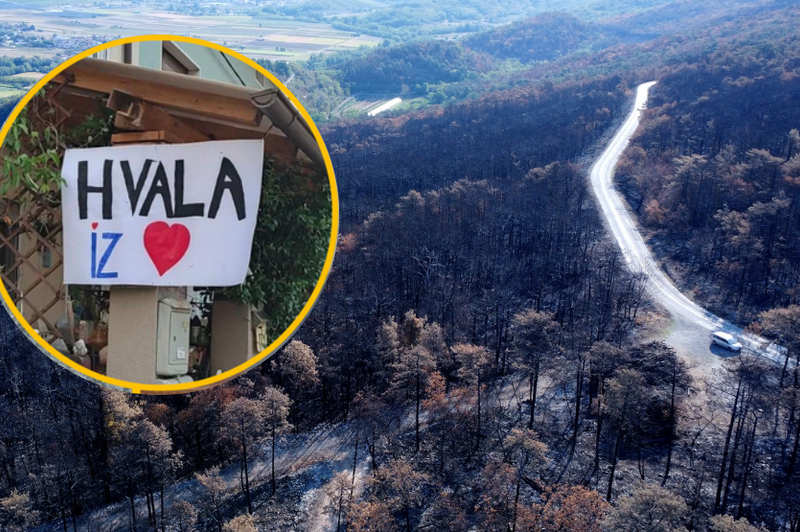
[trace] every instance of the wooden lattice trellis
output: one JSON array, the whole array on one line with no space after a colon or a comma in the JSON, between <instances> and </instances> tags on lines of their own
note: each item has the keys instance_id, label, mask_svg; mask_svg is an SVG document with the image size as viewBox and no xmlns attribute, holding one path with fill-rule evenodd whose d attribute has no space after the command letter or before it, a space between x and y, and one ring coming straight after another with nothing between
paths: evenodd
<instances>
[{"instance_id":1,"label":"wooden lattice trellis","mask_svg":"<svg viewBox=\"0 0 800 532\"><path fill-rule=\"evenodd\" d=\"M59 339L62 335L48 313L58 305L66 302L68 298L61 271L63 262L62 227L60 196L58 189L43 193L22 185L8 190L0 199L0 277L14 303L29 323L37 329L43 323L47 331L39 330L41 334L48 333ZM68 121L75 114L63 106L59 101L61 91L70 83L72 77L68 76L62 84L49 85L46 92L33 98L23 112L29 118L31 129L42 130L49 124L61 132ZM35 260L38 254L46 250L50 253L50 260L47 266ZM7 177L0 175L0 184ZM47 109L52 109L52 114L47 114ZM55 312L58 317L64 312Z\"/></svg>"},{"instance_id":2,"label":"wooden lattice trellis","mask_svg":"<svg viewBox=\"0 0 800 532\"><path fill-rule=\"evenodd\" d=\"M44 323L49 333L58 338L62 335L51 321L47 319L47 313L57 305L65 301L66 294L62 275L54 275L63 264L63 250L61 242L62 229L60 199L56 193L39 194L24 187L6 194L0 201L0 225L3 229L0 233L0 256L3 260L0 277L16 306L22 310L27 321L36 327L38 323ZM49 266L45 267L33 260L36 254L48 250L51 257ZM31 296L34 292L37 296L35 303Z\"/></svg>"}]
</instances>

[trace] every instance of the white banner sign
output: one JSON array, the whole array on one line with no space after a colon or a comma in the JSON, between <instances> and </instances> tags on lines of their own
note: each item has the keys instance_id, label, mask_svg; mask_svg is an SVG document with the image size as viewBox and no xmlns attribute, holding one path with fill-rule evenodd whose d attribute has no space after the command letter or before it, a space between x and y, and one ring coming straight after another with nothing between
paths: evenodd
<instances>
[{"instance_id":1,"label":"white banner sign","mask_svg":"<svg viewBox=\"0 0 800 532\"><path fill-rule=\"evenodd\" d=\"M179 286L228 286L242 284L247 273L261 192L263 140L238 140L169 145L138 145L67 150L62 169L62 207L64 242L64 280L66 284Z\"/></svg>"}]
</instances>

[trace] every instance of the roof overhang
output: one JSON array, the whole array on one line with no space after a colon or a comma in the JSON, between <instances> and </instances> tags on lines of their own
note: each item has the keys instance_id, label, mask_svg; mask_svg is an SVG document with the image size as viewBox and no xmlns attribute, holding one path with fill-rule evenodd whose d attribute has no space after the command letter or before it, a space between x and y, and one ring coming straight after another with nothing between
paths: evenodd
<instances>
[{"instance_id":1,"label":"roof overhang","mask_svg":"<svg viewBox=\"0 0 800 532\"><path fill-rule=\"evenodd\" d=\"M151 69L105 60L86 58L72 65L55 77L51 84L60 85L54 90L66 111L87 114L96 104L98 97L117 112L117 125L129 130L149 129L141 119L142 104L161 117L165 113L181 127L185 125L197 131L206 139L220 140L240 138L264 138L266 152L274 151L281 158L286 159L286 138L297 148L296 159L301 161L307 157L320 171L325 171L325 163L319 146L308 124L293 104L278 88L271 84L263 89L234 85L182 74ZM138 108L132 106L131 101L140 103ZM201 140L196 134L192 140ZM283 145L279 137L284 137Z\"/></svg>"}]
</instances>

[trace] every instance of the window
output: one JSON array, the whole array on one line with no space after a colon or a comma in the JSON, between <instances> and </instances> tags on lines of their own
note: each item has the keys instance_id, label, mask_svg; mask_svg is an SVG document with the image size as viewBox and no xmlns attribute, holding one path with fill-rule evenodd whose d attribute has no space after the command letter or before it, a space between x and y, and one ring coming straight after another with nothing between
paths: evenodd
<instances>
[{"instance_id":1,"label":"window","mask_svg":"<svg viewBox=\"0 0 800 532\"><path fill-rule=\"evenodd\" d=\"M133 43L129 43L127 44L119 45L96 52L93 56L94 58L111 61L128 64L135 64L137 57L136 50Z\"/></svg>"},{"instance_id":2,"label":"window","mask_svg":"<svg viewBox=\"0 0 800 532\"><path fill-rule=\"evenodd\" d=\"M189 75L189 70L169 52L163 49L162 56L162 70L180 73Z\"/></svg>"},{"instance_id":3,"label":"window","mask_svg":"<svg viewBox=\"0 0 800 532\"><path fill-rule=\"evenodd\" d=\"M164 41L162 44L162 70L188 75L193 75L195 76L199 74L199 66L179 47L174 43L170 41Z\"/></svg>"},{"instance_id":4,"label":"window","mask_svg":"<svg viewBox=\"0 0 800 532\"><path fill-rule=\"evenodd\" d=\"M133 64L133 43L128 43L123 45L123 63L128 64Z\"/></svg>"}]
</instances>

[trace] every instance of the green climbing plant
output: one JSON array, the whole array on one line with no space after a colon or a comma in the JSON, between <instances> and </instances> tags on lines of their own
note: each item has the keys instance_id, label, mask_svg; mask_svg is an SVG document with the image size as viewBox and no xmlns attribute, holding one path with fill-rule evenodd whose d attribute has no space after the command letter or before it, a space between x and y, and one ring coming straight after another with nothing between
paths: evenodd
<instances>
[{"instance_id":1,"label":"green climbing plant","mask_svg":"<svg viewBox=\"0 0 800 532\"><path fill-rule=\"evenodd\" d=\"M330 185L326 175L318 172L308 176L304 175L296 168L277 170L271 162L265 159L261 197L250 262L250 272L244 284L217 293L243 303L262 306L267 319L269 337L273 339L284 331L300 313L311 295L321 275L329 247L332 224L332 205Z\"/></svg>"},{"instance_id":2,"label":"green climbing plant","mask_svg":"<svg viewBox=\"0 0 800 532\"><path fill-rule=\"evenodd\" d=\"M0 184L0 194L5 195L8 191L21 187L25 187L35 192L42 194L46 193L61 185L62 179L60 174L61 154L58 144L59 133L53 125L48 125L42 130L34 130L30 122L26 116L21 115L12 123L4 143L7 153L3 159L3 174L4 178Z\"/></svg>"},{"instance_id":3,"label":"green climbing plant","mask_svg":"<svg viewBox=\"0 0 800 532\"><path fill-rule=\"evenodd\" d=\"M24 188L41 195L58 191L63 181L61 177L61 164L64 152L68 148L86 147L107 145L110 140L113 116L110 112L104 115L90 115L77 127L71 127L67 133L62 131L57 120L55 107L47 105L41 105L42 95L33 100L12 123L3 144L2 176L0 180L0 195L5 196L9 191Z\"/></svg>"}]
</instances>

